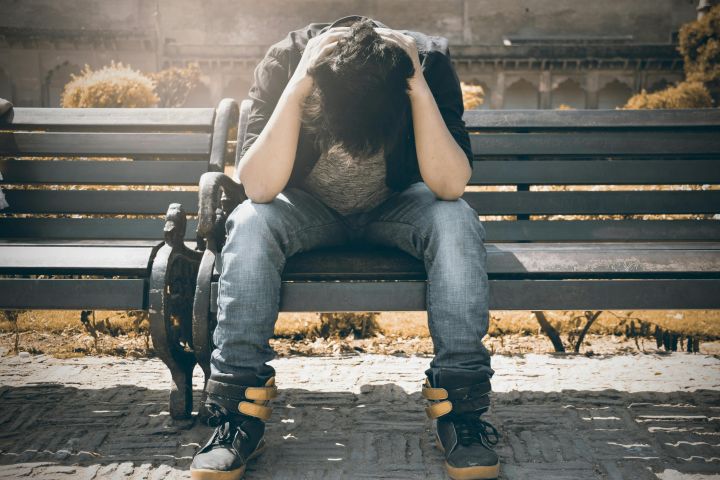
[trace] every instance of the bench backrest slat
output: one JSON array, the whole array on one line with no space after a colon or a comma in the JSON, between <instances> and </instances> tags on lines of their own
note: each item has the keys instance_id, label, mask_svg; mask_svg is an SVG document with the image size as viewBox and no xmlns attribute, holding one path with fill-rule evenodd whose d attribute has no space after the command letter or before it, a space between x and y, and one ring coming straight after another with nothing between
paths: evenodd
<instances>
[{"instance_id":1,"label":"bench backrest slat","mask_svg":"<svg viewBox=\"0 0 720 480\"><path fill-rule=\"evenodd\" d=\"M198 178L207 170L207 163L191 160L165 160L161 161L149 160L123 161L86 161L68 160L48 161L0 159L0 170L6 178L4 184L89 184L112 185L164 185L169 183L185 185L197 185Z\"/></svg>"},{"instance_id":2,"label":"bench backrest slat","mask_svg":"<svg viewBox=\"0 0 720 480\"><path fill-rule=\"evenodd\" d=\"M16 218L0 216L0 230L2 238L15 240L28 239L59 240L73 239L94 240L134 240L161 239L165 222L164 218L48 218L44 217ZM186 239L194 238L198 220L192 218L187 221Z\"/></svg>"},{"instance_id":3,"label":"bench backrest slat","mask_svg":"<svg viewBox=\"0 0 720 480\"><path fill-rule=\"evenodd\" d=\"M720 136L717 131L683 132L646 131L641 132L617 130L612 132L587 131L582 133L572 130L567 132L499 133L478 133L471 136L472 149L479 157L527 155L570 155L574 156L593 155L661 155L713 154L720 151Z\"/></svg>"},{"instance_id":4,"label":"bench backrest slat","mask_svg":"<svg viewBox=\"0 0 720 480\"><path fill-rule=\"evenodd\" d=\"M210 108L184 108L178 109L156 108L120 108L116 109L100 108L70 108L66 109L52 108L18 108L4 116L0 122L2 129L40 129L47 130L71 128L75 131L91 130L100 131L105 127L114 131L120 129L149 130L176 129L180 127L188 131L194 130L208 132L212 131L215 114L215 110Z\"/></svg>"},{"instance_id":5,"label":"bench backrest slat","mask_svg":"<svg viewBox=\"0 0 720 480\"><path fill-rule=\"evenodd\" d=\"M6 155L45 156L142 156L170 156L174 157L207 156L210 151L211 135L206 133L89 133L67 132L0 132L0 152Z\"/></svg>"},{"instance_id":6,"label":"bench backrest slat","mask_svg":"<svg viewBox=\"0 0 720 480\"><path fill-rule=\"evenodd\" d=\"M466 192L462 197L482 215L588 215L611 214L689 214L715 213L720 210L720 191L608 191L600 192L566 191L536 192L532 190L518 192Z\"/></svg>"},{"instance_id":7,"label":"bench backrest slat","mask_svg":"<svg viewBox=\"0 0 720 480\"><path fill-rule=\"evenodd\" d=\"M5 195L10 206L6 213L67 214L76 214L80 213L95 214L141 214L160 215L166 212L170 203L178 202L182 204L187 213L193 214L197 213L198 195L196 191L160 191L126 190L111 191L97 190L8 190Z\"/></svg>"},{"instance_id":8,"label":"bench backrest slat","mask_svg":"<svg viewBox=\"0 0 720 480\"><path fill-rule=\"evenodd\" d=\"M536 159L531 161L517 160L487 160L475 161L473 165L473 174L469 184L474 185L513 185L522 184L545 185L631 185L716 184L720 183L720 161L680 158L673 160L628 160L616 161Z\"/></svg>"}]
</instances>

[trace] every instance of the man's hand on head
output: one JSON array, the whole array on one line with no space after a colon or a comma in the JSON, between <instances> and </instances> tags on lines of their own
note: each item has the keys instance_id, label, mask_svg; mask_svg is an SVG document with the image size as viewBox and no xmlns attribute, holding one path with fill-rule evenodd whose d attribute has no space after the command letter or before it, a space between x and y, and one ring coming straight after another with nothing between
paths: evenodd
<instances>
[{"instance_id":1,"label":"man's hand on head","mask_svg":"<svg viewBox=\"0 0 720 480\"><path fill-rule=\"evenodd\" d=\"M344 27L334 27L329 29L321 34L309 39L297 67L294 72L288 85L297 90L304 99L311 92L314 81L307 71L321 60L334 52L339 39L346 35L350 31L350 27Z\"/></svg>"},{"instance_id":2,"label":"man's hand on head","mask_svg":"<svg viewBox=\"0 0 720 480\"><path fill-rule=\"evenodd\" d=\"M414 38L411 36L392 29L379 27L374 29L383 39L389 43L396 45L403 49L409 56L413 63L414 69L415 67L414 77L422 77L422 73L420 61L416 43Z\"/></svg>"}]
</instances>

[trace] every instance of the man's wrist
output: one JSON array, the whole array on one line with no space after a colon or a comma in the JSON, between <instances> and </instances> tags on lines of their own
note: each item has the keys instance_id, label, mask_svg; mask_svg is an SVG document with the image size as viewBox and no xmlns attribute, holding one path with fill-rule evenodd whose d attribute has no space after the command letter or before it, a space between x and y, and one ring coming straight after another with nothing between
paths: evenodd
<instances>
[{"instance_id":1,"label":"man's wrist","mask_svg":"<svg viewBox=\"0 0 720 480\"><path fill-rule=\"evenodd\" d=\"M423 75L421 73L420 75L412 77L408 82L410 89L409 94L411 101L420 98L425 97L432 94L430 89Z\"/></svg>"}]
</instances>

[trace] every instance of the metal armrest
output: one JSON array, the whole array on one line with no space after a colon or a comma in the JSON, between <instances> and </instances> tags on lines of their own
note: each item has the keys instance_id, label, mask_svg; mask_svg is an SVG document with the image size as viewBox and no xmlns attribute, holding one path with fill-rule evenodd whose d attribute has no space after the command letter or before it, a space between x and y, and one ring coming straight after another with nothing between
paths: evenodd
<instances>
[{"instance_id":1,"label":"metal armrest","mask_svg":"<svg viewBox=\"0 0 720 480\"><path fill-rule=\"evenodd\" d=\"M199 186L199 205L198 236L206 240L212 238L216 232L216 227L236 206L247 198L243 186L221 172L207 172L202 175Z\"/></svg>"}]
</instances>

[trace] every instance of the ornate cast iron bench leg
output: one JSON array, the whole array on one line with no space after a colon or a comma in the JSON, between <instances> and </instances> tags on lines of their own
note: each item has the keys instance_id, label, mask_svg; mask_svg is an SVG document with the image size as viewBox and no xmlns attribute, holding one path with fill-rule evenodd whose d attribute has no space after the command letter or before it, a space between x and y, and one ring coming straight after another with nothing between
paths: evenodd
<instances>
[{"instance_id":1,"label":"ornate cast iron bench leg","mask_svg":"<svg viewBox=\"0 0 720 480\"><path fill-rule=\"evenodd\" d=\"M192 406L192 373L196 362L192 342L192 305L195 288L195 283L202 254L186 247L184 243L186 220L185 212L180 204L170 204L166 217L165 234L165 243L158 251L153 260L149 294L150 327L154 348L158 355L169 368L172 376L172 384L169 405L170 413L173 419L186 419L191 416Z\"/></svg>"}]
</instances>

